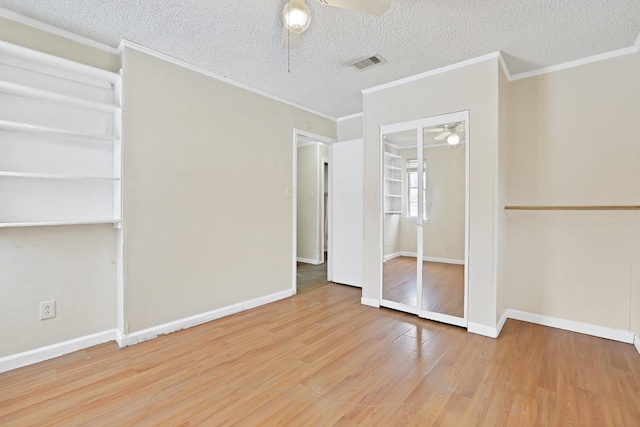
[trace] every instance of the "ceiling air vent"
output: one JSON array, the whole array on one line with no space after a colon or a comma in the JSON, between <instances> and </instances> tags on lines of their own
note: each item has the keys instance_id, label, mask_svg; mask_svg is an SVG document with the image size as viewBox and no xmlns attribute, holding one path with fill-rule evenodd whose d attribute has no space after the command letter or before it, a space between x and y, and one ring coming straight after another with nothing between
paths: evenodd
<instances>
[{"instance_id":1,"label":"ceiling air vent","mask_svg":"<svg viewBox=\"0 0 640 427\"><path fill-rule=\"evenodd\" d=\"M360 71L366 70L378 65L386 63L386 60L381 57L381 56L377 54L370 57L364 58L349 65Z\"/></svg>"}]
</instances>

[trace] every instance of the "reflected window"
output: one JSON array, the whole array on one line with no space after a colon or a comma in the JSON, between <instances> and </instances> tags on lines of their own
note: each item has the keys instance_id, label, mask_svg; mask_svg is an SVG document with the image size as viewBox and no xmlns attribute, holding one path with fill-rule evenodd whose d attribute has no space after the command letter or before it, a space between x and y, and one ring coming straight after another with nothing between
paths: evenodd
<instances>
[{"instance_id":1,"label":"reflected window","mask_svg":"<svg viewBox=\"0 0 640 427\"><path fill-rule=\"evenodd\" d=\"M418 180L417 159L410 159L406 161L407 193L407 204L406 208L407 218L417 218L418 212ZM427 220L427 212L426 205L427 207L426 180L426 163L423 161L423 219Z\"/></svg>"}]
</instances>

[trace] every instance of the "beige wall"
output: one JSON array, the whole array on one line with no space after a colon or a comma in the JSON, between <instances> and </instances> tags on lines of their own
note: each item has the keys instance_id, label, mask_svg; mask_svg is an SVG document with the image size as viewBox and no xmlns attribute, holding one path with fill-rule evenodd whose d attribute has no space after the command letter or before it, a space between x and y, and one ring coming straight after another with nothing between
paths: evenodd
<instances>
[{"instance_id":1,"label":"beige wall","mask_svg":"<svg viewBox=\"0 0 640 427\"><path fill-rule=\"evenodd\" d=\"M298 148L297 168L297 231L296 235L297 241L297 258L316 261L320 259L319 247L318 244L319 240L318 219L319 212L318 203L318 169L319 162L318 149L318 143L307 145Z\"/></svg>"},{"instance_id":2,"label":"beige wall","mask_svg":"<svg viewBox=\"0 0 640 427\"><path fill-rule=\"evenodd\" d=\"M347 119L341 119L337 121L337 141L346 141L355 139L359 139L363 137L363 116L362 115L354 117L351 117Z\"/></svg>"},{"instance_id":3,"label":"beige wall","mask_svg":"<svg viewBox=\"0 0 640 427\"><path fill-rule=\"evenodd\" d=\"M441 258L453 260L464 261L465 249L465 149L464 144L454 148L441 146L424 149L427 166L427 207L428 221L423 224L423 239L424 257ZM417 232L415 219L406 219L406 199L403 199L403 211L399 223L399 251L416 253L417 249ZM406 195L406 174L404 170L406 159L416 159L416 148L399 151L403 157L403 195Z\"/></svg>"},{"instance_id":4,"label":"beige wall","mask_svg":"<svg viewBox=\"0 0 640 427\"><path fill-rule=\"evenodd\" d=\"M335 138L335 122L302 111L129 48L125 48L124 105L124 158L125 292L128 333L252 299L291 289L293 261L292 198L285 195L285 186L293 184L293 127Z\"/></svg>"},{"instance_id":5,"label":"beige wall","mask_svg":"<svg viewBox=\"0 0 640 427\"><path fill-rule=\"evenodd\" d=\"M116 268L115 264L116 244L116 232L111 224L74 226L9 228L0 228L0 324L4 325L0 353L0 357L6 356L116 328ZM34 49L110 70L116 70L120 67L118 58L105 52L4 19L0 17L0 40ZM39 321L39 302L51 299L57 300L57 318Z\"/></svg>"},{"instance_id":6,"label":"beige wall","mask_svg":"<svg viewBox=\"0 0 640 427\"><path fill-rule=\"evenodd\" d=\"M637 205L640 200L640 146L636 123L640 117L640 55L633 54L509 83L509 139L508 205ZM626 330L639 327L638 307L640 240L640 213L630 212L508 212L508 306L513 309ZM629 294L636 305L630 306Z\"/></svg>"},{"instance_id":7,"label":"beige wall","mask_svg":"<svg viewBox=\"0 0 640 427\"><path fill-rule=\"evenodd\" d=\"M473 184L470 193L470 210L469 321L490 327L496 327L496 278L494 272L494 218L496 214L496 178L492 172L497 169L498 97L498 61L495 59L397 86L364 94L365 126L364 226L365 240L365 283L363 297L379 300L380 268L380 167L379 126L396 123L469 109L470 115L470 180Z\"/></svg>"}]
</instances>

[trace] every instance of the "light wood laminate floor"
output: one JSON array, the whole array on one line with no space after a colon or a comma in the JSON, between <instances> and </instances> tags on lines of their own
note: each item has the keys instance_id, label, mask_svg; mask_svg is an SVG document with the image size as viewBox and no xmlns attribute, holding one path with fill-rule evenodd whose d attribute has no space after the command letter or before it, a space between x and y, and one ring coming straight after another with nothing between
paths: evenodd
<instances>
[{"instance_id":1,"label":"light wood laminate floor","mask_svg":"<svg viewBox=\"0 0 640 427\"><path fill-rule=\"evenodd\" d=\"M460 265L423 261L423 309L458 317L464 317L464 266ZM416 292L416 257L396 257L384 263L383 270L383 298L396 302L407 304L415 307L417 299Z\"/></svg>"},{"instance_id":2,"label":"light wood laminate floor","mask_svg":"<svg viewBox=\"0 0 640 427\"><path fill-rule=\"evenodd\" d=\"M516 321L508 320L498 340L467 333L464 329L432 322L391 310L370 308L360 304L361 289L331 283L277 302L120 350L115 343L108 343L28 367L0 374L0 426L192 426L197 425L282 426L478 426L640 426L640 354L630 345Z\"/></svg>"}]
</instances>

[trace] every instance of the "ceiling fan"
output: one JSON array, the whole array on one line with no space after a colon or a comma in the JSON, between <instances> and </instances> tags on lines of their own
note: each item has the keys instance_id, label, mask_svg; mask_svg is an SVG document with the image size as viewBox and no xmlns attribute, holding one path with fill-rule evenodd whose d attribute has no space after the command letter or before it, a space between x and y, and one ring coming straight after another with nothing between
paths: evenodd
<instances>
[{"instance_id":1,"label":"ceiling fan","mask_svg":"<svg viewBox=\"0 0 640 427\"><path fill-rule=\"evenodd\" d=\"M282 38L283 48L288 49L297 48L300 44L302 33L307 30L311 22L311 12L304 0L289 0L285 5L282 12L283 26L283 36ZM379 16L385 13L388 9L390 4L390 0L317 0L322 4L350 10L362 12Z\"/></svg>"},{"instance_id":2,"label":"ceiling fan","mask_svg":"<svg viewBox=\"0 0 640 427\"><path fill-rule=\"evenodd\" d=\"M447 144L454 146L459 144L461 140L460 138L460 134L465 132L465 122L453 122L440 127L428 128L425 129L425 132L434 133L440 133L433 138L438 141L441 141L447 138Z\"/></svg>"}]
</instances>

